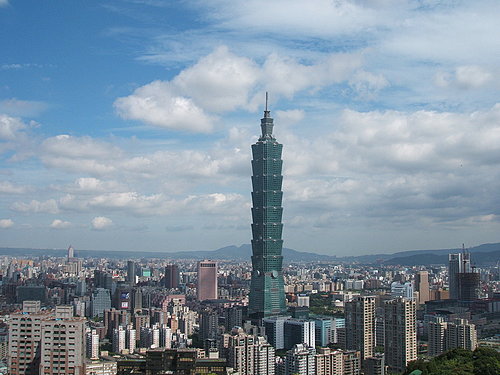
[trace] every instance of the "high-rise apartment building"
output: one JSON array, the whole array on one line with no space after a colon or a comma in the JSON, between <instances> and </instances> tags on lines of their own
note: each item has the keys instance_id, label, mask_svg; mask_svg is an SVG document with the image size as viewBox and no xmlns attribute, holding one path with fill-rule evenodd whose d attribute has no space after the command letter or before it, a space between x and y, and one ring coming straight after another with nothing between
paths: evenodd
<instances>
[{"instance_id":1,"label":"high-rise apartment building","mask_svg":"<svg viewBox=\"0 0 500 375\"><path fill-rule=\"evenodd\" d=\"M217 282L217 275L218 271L217 262L208 260L198 261L197 270L198 281L197 284L197 299L200 301L217 299L218 295L217 294L218 283Z\"/></svg>"},{"instance_id":2,"label":"high-rise apartment building","mask_svg":"<svg viewBox=\"0 0 500 375\"><path fill-rule=\"evenodd\" d=\"M417 359L416 319L416 301L401 298L390 300L386 301L384 305L385 335L385 355L386 363L391 371L398 372L403 372L409 362Z\"/></svg>"},{"instance_id":3,"label":"high-rise apartment building","mask_svg":"<svg viewBox=\"0 0 500 375\"><path fill-rule=\"evenodd\" d=\"M373 355L375 344L375 297L371 296L356 296L350 301L345 303L345 310L346 348L352 350L357 350L361 352L361 358L364 359Z\"/></svg>"},{"instance_id":4,"label":"high-rise apartment building","mask_svg":"<svg viewBox=\"0 0 500 375\"><path fill-rule=\"evenodd\" d=\"M469 323L466 319L456 319L452 322L448 323L446 335L446 349L449 350L456 348L461 348L473 351L477 348L477 332L474 324Z\"/></svg>"},{"instance_id":5,"label":"high-rise apartment building","mask_svg":"<svg viewBox=\"0 0 500 375\"><path fill-rule=\"evenodd\" d=\"M461 348L473 351L477 348L477 332L474 324L469 323L466 319L456 319L452 322L447 322L442 318L436 318L434 322L429 322L429 329L428 333L429 339L429 347L428 352L429 356L436 356L453 349L457 348Z\"/></svg>"},{"instance_id":6,"label":"high-rise apartment building","mask_svg":"<svg viewBox=\"0 0 500 375\"><path fill-rule=\"evenodd\" d=\"M168 264L165 268L164 282L165 288L169 289L173 289L178 288L179 282L179 269L177 265L175 264Z\"/></svg>"},{"instance_id":7,"label":"high-rise apartment building","mask_svg":"<svg viewBox=\"0 0 500 375\"><path fill-rule=\"evenodd\" d=\"M26 309L23 313L12 314L9 330L9 373L13 375L28 374L45 374L49 375L57 374L80 375L84 374L85 338L85 318L73 317L73 306L57 306L55 311L41 312L36 308L37 304L30 304L27 300Z\"/></svg>"},{"instance_id":8,"label":"high-rise apartment building","mask_svg":"<svg viewBox=\"0 0 500 375\"><path fill-rule=\"evenodd\" d=\"M39 373L39 367L40 359L39 350L42 333L41 326L41 321L50 317L49 313L40 311L40 301L25 301L22 305L29 308L23 309L23 313L16 313L11 315L11 320L9 324L9 352L8 363L9 373L13 375L34 375Z\"/></svg>"},{"instance_id":9,"label":"high-rise apartment building","mask_svg":"<svg viewBox=\"0 0 500 375\"><path fill-rule=\"evenodd\" d=\"M86 357L92 359L98 359L99 357L99 336L96 330L93 330L87 329L86 336Z\"/></svg>"},{"instance_id":10,"label":"high-rise apartment building","mask_svg":"<svg viewBox=\"0 0 500 375\"><path fill-rule=\"evenodd\" d=\"M252 152L253 156L252 167L253 174L252 179L252 217L253 221L252 228L252 268L251 285L249 299L249 316L255 319L261 319L268 316L285 314L286 310L282 264L282 248L283 244L282 235L283 226L282 221L282 179L282 145L277 142L272 133L273 129L273 121L267 108L267 97L266 100L266 108L261 123L262 134L256 144L252 145Z\"/></svg>"},{"instance_id":11,"label":"high-rise apartment building","mask_svg":"<svg viewBox=\"0 0 500 375\"><path fill-rule=\"evenodd\" d=\"M297 344L291 349L286 353L285 364L285 375L315 375L315 356L316 352L314 347L309 347L303 344Z\"/></svg>"},{"instance_id":12,"label":"high-rise apartment building","mask_svg":"<svg viewBox=\"0 0 500 375\"><path fill-rule=\"evenodd\" d=\"M429 277L428 271L420 271L416 274L415 281L415 289L418 293L418 302L419 304L423 304L428 301L430 300L430 296Z\"/></svg>"}]
</instances>

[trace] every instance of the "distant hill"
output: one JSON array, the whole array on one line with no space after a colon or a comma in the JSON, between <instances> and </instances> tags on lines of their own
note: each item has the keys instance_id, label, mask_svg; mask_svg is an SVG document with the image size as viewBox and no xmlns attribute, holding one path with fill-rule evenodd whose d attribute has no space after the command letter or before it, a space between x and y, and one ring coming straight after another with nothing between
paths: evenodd
<instances>
[{"instance_id":1,"label":"distant hill","mask_svg":"<svg viewBox=\"0 0 500 375\"><path fill-rule=\"evenodd\" d=\"M238 247L234 245L224 247L216 250L194 251L170 252L120 251L92 250L75 250L76 256L84 258L87 257L94 257L98 258L102 257L118 259L157 258L180 259L192 259L196 260L200 259L250 261L251 253L251 244L245 244ZM0 248L0 255L8 255L31 256L35 257L42 256L49 256L62 257L66 256L66 249L44 249L22 248L5 248ZM330 261L336 261L336 256L323 255L306 252L302 252L287 248L283 248L283 255L286 262Z\"/></svg>"},{"instance_id":2,"label":"distant hill","mask_svg":"<svg viewBox=\"0 0 500 375\"><path fill-rule=\"evenodd\" d=\"M370 264L377 263L392 264L411 265L404 262L412 263L412 259L420 259L420 262L415 264L445 264L448 260L448 254L453 253L461 252L462 248L455 248L453 249L417 250L402 251L390 254L385 253L369 255L346 257L340 258L341 260L349 262L357 262L363 264ZM473 263L483 264L490 257L495 260L495 262L499 260L498 255L480 255L479 253L483 254L494 253L500 251L500 243L488 243L466 249L475 256L472 257ZM408 260L400 259L400 261L394 260L400 258L409 258Z\"/></svg>"},{"instance_id":3,"label":"distant hill","mask_svg":"<svg viewBox=\"0 0 500 375\"><path fill-rule=\"evenodd\" d=\"M448 254L460 252L461 248L449 249L425 250L413 250L397 252L392 254L378 254L358 256L339 257L300 251L288 248L283 248L284 262L329 262L346 263L355 262L361 264L386 264L411 266L415 265L446 264L448 260ZM231 245L215 250L188 251L174 252L129 251L85 250L75 250L77 257L86 257L124 259L151 258L182 259L191 259L195 260L204 259L222 260L249 261L251 256L251 244L244 244L240 246ZM472 263L476 265L494 264L500 260L500 243L493 243L476 246L468 249L472 255ZM12 248L0 247L0 255L41 256L51 256L64 257L67 249L50 249Z\"/></svg>"}]
</instances>

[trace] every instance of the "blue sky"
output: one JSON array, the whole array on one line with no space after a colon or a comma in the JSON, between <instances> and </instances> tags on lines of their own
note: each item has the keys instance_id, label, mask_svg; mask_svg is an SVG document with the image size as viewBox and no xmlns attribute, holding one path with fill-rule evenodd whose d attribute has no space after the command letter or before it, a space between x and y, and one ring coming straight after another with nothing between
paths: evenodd
<instances>
[{"instance_id":1,"label":"blue sky","mask_svg":"<svg viewBox=\"0 0 500 375\"><path fill-rule=\"evenodd\" d=\"M250 242L250 146L258 135L266 91L270 91L270 105L277 139L284 144L284 246L306 251L343 255L411 249L466 246L499 241L500 133L498 18L500 13L497 1L358 1L304 0L190 1L120 0L75 2L0 0L0 246L96 249L174 251L208 249Z\"/></svg>"}]
</instances>

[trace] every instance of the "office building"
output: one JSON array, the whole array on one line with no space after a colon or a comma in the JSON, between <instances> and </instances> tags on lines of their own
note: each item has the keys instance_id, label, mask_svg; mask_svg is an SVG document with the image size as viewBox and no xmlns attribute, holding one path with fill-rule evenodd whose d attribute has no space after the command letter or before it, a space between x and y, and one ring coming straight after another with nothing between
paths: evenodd
<instances>
[{"instance_id":1,"label":"office building","mask_svg":"<svg viewBox=\"0 0 500 375\"><path fill-rule=\"evenodd\" d=\"M179 284L179 269L177 265L175 264L168 264L165 268L164 282L165 288L170 289L174 289L178 288Z\"/></svg>"},{"instance_id":2,"label":"office building","mask_svg":"<svg viewBox=\"0 0 500 375\"><path fill-rule=\"evenodd\" d=\"M401 282L394 282L392 283L391 284L391 297L394 298L399 298L414 299L414 291L413 286L411 282L399 283Z\"/></svg>"},{"instance_id":3,"label":"office building","mask_svg":"<svg viewBox=\"0 0 500 375\"><path fill-rule=\"evenodd\" d=\"M471 301L475 300L479 298L480 286L480 274L476 272L466 272L462 273L458 273L456 276L458 284L458 299L462 301Z\"/></svg>"},{"instance_id":4,"label":"office building","mask_svg":"<svg viewBox=\"0 0 500 375\"><path fill-rule=\"evenodd\" d=\"M298 344L304 344L309 347L315 347L315 323L313 320L293 319L289 319L284 321L284 343L285 349L289 349Z\"/></svg>"},{"instance_id":5,"label":"office building","mask_svg":"<svg viewBox=\"0 0 500 375\"><path fill-rule=\"evenodd\" d=\"M291 318L288 316L273 316L275 317L264 318L262 321L268 341L274 348L278 350L285 348L284 335L284 325L286 320Z\"/></svg>"},{"instance_id":6,"label":"office building","mask_svg":"<svg viewBox=\"0 0 500 375\"><path fill-rule=\"evenodd\" d=\"M197 270L197 274L198 278L197 285L197 297L198 301L213 300L218 299L217 288L218 288L217 277L218 271L217 262L208 260L198 261Z\"/></svg>"},{"instance_id":7,"label":"office building","mask_svg":"<svg viewBox=\"0 0 500 375\"><path fill-rule=\"evenodd\" d=\"M426 304L424 303L430 300L430 296L429 277L428 271L420 271L416 274L415 281L415 289L418 293L418 303L421 304Z\"/></svg>"},{"instance_id":8,"label":"office building","mask_svg":"<svg viewBox=\"0 0 500 375\"><path fill-rule=\"evenodd\" d=\"M272 133L273 129L273 121L267 108L267 98L266 107L261 123L262 134L256 144L252 145L252 152L253 156L252 167L253 174L252 179L252 220L252 271L249 301L249 316L255 320L274 315L283 315L286 311L282 265L283 260L282 253L283 242L282 237L282 194L282 145L277 142Z\"/></svg>"},{"instance_id":9,"label":"office building","mask_svg":"<svg viewBox=\"0 0 500 375\"><path fill-rule=\"evenodd\" d=\"M332 337L332 333L334 322L334 318L328 317L319 317L314 319L315 327L315 341L316 339L315 345L324 347L331 343Z\"/></svg>"},{"instance_id":10,"label":"office building","mask_svg":"<svg viewBox=\"0 0 500 375\"><path fill-rule=\"evenodd\" d=\"M96 288L93 292L91 296L91 317L103 317L105 310L111 309L111 299L110 290L103 288Z\"/></svg>"},{"instance_id":11,"label":"office building","mask_svg":"<svg viewBox=\"0 0 500 375\"><path fill-rule=\"evenodd\" d=\"M345 326L346 332L345 336L346 344L346 348L350 350L357 350L361 352L361 358L363 359L373 356L375 344L375 329L374 325L375 321L375 297L371 296L356 296L350 301L345 303Z\"/></svg>"},{"instance_id":12,"label":"office building","mask_svg":"<svg viewBox=\"0 0 500 375\"><path fill-rule=\"evenodd\" d=\"M135 285L137 280L136 275L137 277L137 266L135 262L130 260L128 261L127 262L127 279L126 277L127 282L131 285Z\"/></svg>"},{"instance_id":13,"label":"office building","mask_svg":"<svg viewBox=\"0 0 500 375\"><path fill-rule=\"evenodd\" d=\"M396 372L403 372L409 362L417 359L416 319L416 305L415 301L402 298L392 300L384 302L385 338L385 357L386 363L390 370Z\"/></svg>"},{"instance_id":14,"label":"office building","mask_svg":"<svg viewBox=\"0 0 500 375\"><path fill-rule=\"evenodd\" d=\"M459 299L459 290L458 273L470 273L471 271L470 253L464 251L461 253L453 254L449 254L449 262L448 273L449 287L450 299Z\"/></svg>"}]
</instances>

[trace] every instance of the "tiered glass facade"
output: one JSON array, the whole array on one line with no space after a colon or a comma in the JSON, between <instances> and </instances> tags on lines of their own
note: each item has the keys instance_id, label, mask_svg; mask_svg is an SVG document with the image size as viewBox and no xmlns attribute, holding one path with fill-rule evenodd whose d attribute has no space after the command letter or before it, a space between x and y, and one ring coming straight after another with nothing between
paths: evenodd
<instances>
[{"instance_id":1,"label":"tiered glass facade","mask_svg":"<svg viewBox=\"0 0 500 375\"><path fill-rule=\"evenodd\" d=\"M284 314L286 310L282 266L282 231L283 227L282 220L282 179L282 145L278 143L272 134L273 126L273 121L267 108L261 121L262 135L256 144L252 145L253 158L252 163L252 184L253 188L252 197L253 206L252 211L253 222L252 227L252 264L253 268L249 301L249 316L258 319L269 316Z\"/></svg>"}]
</instances>

